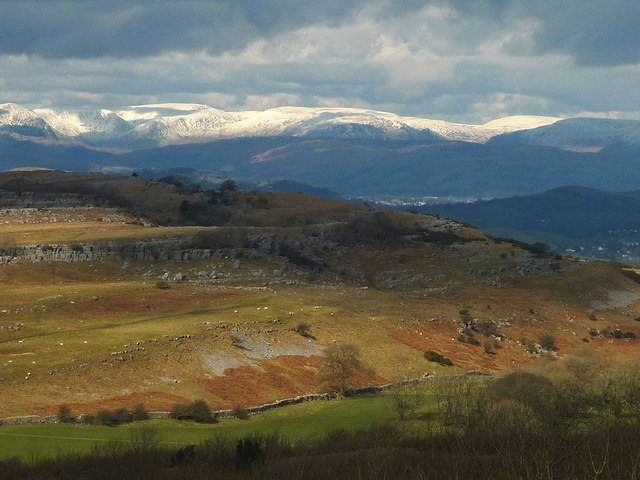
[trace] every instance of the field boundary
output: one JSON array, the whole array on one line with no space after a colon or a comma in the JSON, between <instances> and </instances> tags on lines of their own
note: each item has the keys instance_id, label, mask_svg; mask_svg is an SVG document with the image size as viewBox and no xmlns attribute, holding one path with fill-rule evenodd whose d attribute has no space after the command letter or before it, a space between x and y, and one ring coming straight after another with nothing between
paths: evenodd
<instances>
[{"instance_id":1,"label":"field boundary","mask_svg":"<svg viewBox=\"0 0 640 480\"><path fill-rule=\"evenodd\" d=\"M400 386L411 385L419 383L482 376L491 376L492 374L479 371L470 371L462 374L452 375L431 375L425 374L424 376L393 383L389 383L378 386L370 386L348 390L344 393L344 397L353 397L366 394L379 393ZM327 400L335 399L339 396L330 392L321 394L311 394L283 399L270 403L248 408L246 410L249 415L260 413L274 409L310 401ZM0 426L41 423L57 423L57 415L41 416L35 415L9 417L0 419ZM229 418L234 416L234 409L225 409L212 412L212 418ZM148 411L149 419L170 419L170 412L166 411ZM72 419L77 422L82 422L84 414Z\"/></svg>"}]
</instances>

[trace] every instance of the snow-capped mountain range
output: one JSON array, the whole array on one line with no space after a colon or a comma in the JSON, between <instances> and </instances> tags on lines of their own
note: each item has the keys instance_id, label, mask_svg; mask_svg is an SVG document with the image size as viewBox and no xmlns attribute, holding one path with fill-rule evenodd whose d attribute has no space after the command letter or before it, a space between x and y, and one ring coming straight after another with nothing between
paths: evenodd
<instances>
[{"instance_id":1,"label":"snow-capped mountain range","mask_svg":"<svg viewBox=\"0 0 640 480\"><path fill-rule=\"evenodd\" d=\"M17 137L69 143L77 142L94 147L118 148L122 150L132 150L166 145L201 142L228 138L282 136L299 136L315 138L413 139L434 142L450 140L484 143L497 135L550 125L563 119L555 117L531 116L513 116L491 121L482 125L472 125L415 117L404 117L391 113L357 108L327 108L281 107L260 111L227 112L206 105L171 103L133 106L115 110L100 109L64 110L41 108L30 110L12 103L0 104L0 131L8 132Z\"/></svg>"}]
</instances>

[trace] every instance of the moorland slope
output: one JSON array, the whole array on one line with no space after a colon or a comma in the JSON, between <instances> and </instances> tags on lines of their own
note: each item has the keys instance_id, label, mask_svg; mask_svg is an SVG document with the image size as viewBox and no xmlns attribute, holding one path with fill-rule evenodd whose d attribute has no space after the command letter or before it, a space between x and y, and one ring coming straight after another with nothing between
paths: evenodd
<instances>
[{"instance_id":1,"label":"moorland slope","mask_svg":"<svg viewBox=\"0 0 640 480\"><path fill-rule=\"evenodd\" d=\"M214 408L250 405L321 390L319 375L324 348L337 342L350 342L359 348L363 366L350 381L351 386L363 386L430 374L480 370L494 372L527 365L541 355L563 355L588 343L596 351L611 357L637 355L639 348L640 287L633 273L616 264L585 261L543 253L521 244L494 241L473 227L435 216L397 212L297 194L238 191L231 185L205 192L194 186L149 181L141 178L39 171L0 173L0 239L3 263L0 267L0 300L1 416L56 413L59 404L67 403L75 414L144 403L148 409L167 409L177 402L203 398ZM451 358L453 367L430 362L422 355L429 349ZM539 344L544 333L553 336L557 350Z\"/></svg>"}]
</instances>

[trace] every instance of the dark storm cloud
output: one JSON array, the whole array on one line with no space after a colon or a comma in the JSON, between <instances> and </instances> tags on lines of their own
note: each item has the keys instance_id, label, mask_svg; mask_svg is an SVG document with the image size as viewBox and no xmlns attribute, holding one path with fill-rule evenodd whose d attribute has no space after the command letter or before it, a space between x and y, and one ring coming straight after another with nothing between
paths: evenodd
<instances>
[{"instance_id":1,"label":"dark storm cloud","mask_svg":"<svg viewBox=\"0 0 640 480\"><path fill-rule=\"evenodd\" d=\"M48 0L0 1L0 18L4 19L0 33L0 54L33 54L51 58L132 57L151 55L169 51L205 50L213 54L240 49L253 40L313 24L332 25L345 21L366 5L377 19L402 18L429 5L453 8L462 18L482 20L467 23L467 28L456 38L459 48L477 42L487 24L527 19L539 23L527 49L517 42L506 47L520 53L564 52L570 54L578 64L593 65L640 63L640 0L484 0L380 1L376 2L328 0L313 2L288 0L186 1L64 1Z\"/></svg>"},{"instance_id":2,"label":"dark storm cloud","mask_svg":"<svg viewBox=\"0 0 640 480\"><path fill-rule=\"evenodd\" d=\"M336 0L324 0L320 2L300 2L291 0L185 1L54 1L0 1L0 16L3 20L0 32L0 54L33 54L51 58L130 57L142 56L177 50L205 50L213 53L242 48L253 39L313 23L332 24L346 19L361 2L347 2Z\"/></svg>"},{"instance_id":3,"label":"dark storm cloud","mask_svg":"<svg viewBox=\"0 0 640 480\"><path fill-rule=\"evenodd\" d=\"M640 63L640 0L435 0L427 3L435 5L452 7L463 17L484 20L476 24L480 27L487 21L507 23L519 20L529 20L537 23L538 27L529 45L524 46L518 43L511 45L511 53L534 53L557 52L570 54L578 65L612 65ZM400 15L410 9L418 9L427 2L416 0L409 0L402 2L394 2L381 9L380 14ZM474 41L478 38L473 31L467 31L464 38L459 38L460 45L467 41Z\"/></svg>"},{"instance_id":4,"label":"dark storm cloud","mask_svg":"<svg viewBox=\"0 0 640 480\"><path fill-rule=\"evenodd\" d=\"M0 0L0 102L12 101L30 106L95 106L113 108L128 104L178 101L204 103L226 109L256 109L282 105L359 106L393 111L397 113L476 122L511 114L596 114L640 117L640 0L328 0L309 2L301 0L125 1Z\"/></svg>"},{"instance_id":5,"label":"dark storm cloud","mask_svg":"<svg viewBox=\"0 0 640 480\"><path fill-rule=\"evenodd\" d=\"M555 1L550 3L542 2L533 13L540 22L541 27L534 38L539 51L555 51L566 52L573 56L578 64L587 65L605 65L634 64L640 62L640 0L583 0L570 2ZM530 3L536 6L536 1Z\"/></svg>"}]
</instances>

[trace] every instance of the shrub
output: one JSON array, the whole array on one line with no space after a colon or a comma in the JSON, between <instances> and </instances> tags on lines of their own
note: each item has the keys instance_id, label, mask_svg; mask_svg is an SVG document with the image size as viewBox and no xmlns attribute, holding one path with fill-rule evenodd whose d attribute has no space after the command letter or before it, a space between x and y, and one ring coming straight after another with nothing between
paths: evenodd
<instances>
[{"instance_id":1,"label":"shrub","mask_svg":"<svg viewBox=\"0 0 640 480\"><path fill-rule=\"evenodd\" d=\"M237 187L235 181L231 179L227 179L222 182L220 186L220 190L224 192L228 192L235 191Z\"/></svg>"},{"instance_id":2,"label":"shrub","mask_svg":"<svg viewBox=\"0 0 640 480\"><path fill-rule=\"evenodd\" d=\"M236 448L235 467L240 470L247 470L253 467L262 461L264 456L264 450L259 440L258 439L244 438L238 441Z\"/></svg>"},{"instance_id":3,"label":"shrub","mask_svg":"<svg viewBox=\"0 0 640 480\"><path fill-rule=\"evenodd\" d=\"M527 372L515 372L493 379L488 386L488 392L491 401L494 405L507 399L514 401L525 407L529 414L536 414L539 420L547 424L552 422L558 411L561 395L557 388L551 380L544 376Z\"/></svg>"},{"instance_id":4,"label":"shrub","mask_svg":"<svg viewBox=\"0 0 640 480\"><path fill-rule=\"evenodd\" d=\"M286 258L295 265L309 268L315 271L323 271L326 267L326 263L322 258L316 257L309 253L301 251L300 248L285 242L281 242L278 248L278 254Z\"/></svg>"},{"instance_id":5,"label":"shrub","mask_svg":"<svg viewBox=\"0 0 640 480\"><path fill-rule=\"evenodd\" d=\"M466 310L460 310L460 320L461 320L464 327L471 327L474 325L475 321L474 317Z\"/></svg>"},{"instance_id":6,"label":"shrub","mask_svg":"<svg viewBox=\"0 0 640 480\"><path fill-rule=\"evenodd\" d=\"M193 201L183 200L180 206L180 212L187 221L200 225L210 226L215 225L221 225L231 217L232 213L228 207L223 206L219 206L203 199Z\"/></svg>"},{"instance_id":7,"label":"shrub","mask_svg":"<svg viewBox=\"0 0 640 480\"><path fill-rule=\"evenodd\" d=\"M173 185L177 187L180 187L184 185L185 181L189 181L184 176L180 175L167 175L157 179L158 182Z\"/></svg>"},{"instance_id":8,"label":"shrub","mask_svg":"<svg viewBox=\"0 0 640 480\"><path fill-rule=\"evenodd\" d=\"M160 281L156 282L156 288L159 289L170 289L171 287L167 281L163 280L158 280Z\"/></svg>"},{"instance_id":9,"label":"shrub","mask_svg":"<svg viewBox=\"0 0 640 480\"><path fill-rule=\"evenodd\" d=\"M304 337L309 337L311 336L310 331L310 325L307 323L303 322L301 323L300 323L296 326L295 331L299 334Z\"/></svg>"},{"instance_id":10,"label":"shrub","mask_svg":"<svg viewBox=\"0 0 640 480\"><path fill-rule=\"evenodd\" d=\"M485 340L483 343L484 352L488 354L494 353L492 351L493 342L492 342L489 340Z\"/></svg>"},{"instance_id":11,"label":"shrub","mask_svg":"<svg viewBox=\"0 0 640 480\"><path fill-rule=\"evenodd\" d=\"M371 211L354 216L347 224L335 231L337 241L345 245L364 244L368 245L379 243L394 242L400 240L402 232L397 223L391 215L384 211Z\"/></svg>"},{"instance_id":12,"label":"shrub","mask_svg":"<svg viewBox=\"0 0 640 480\"><path fill-rule=\"evenodd\" d=\"M206 402L201 399L190 404L175 404L170 411L170 418L181 420L191 420L200 423L216 423L217 421L213 416Z\"/></svg>"},{"instance_id":13,"label":"shrub","mask_svg":"<svg viewBox=\"0 0 640 480\"><path fill-rule=\"evenodd\" d=\"M476 330L481 334L487 336L494 336L498 335L497 327L496 323L491 320L486 319L478 322L476 326Z\"/></svg>"},{"instance_id":14,"label":"shrub","mask_svg":"<svg viewBox=\"0 0 640 480\"><path fill-rule=\"evenodd\" d=\"M140 421L145 420L149 418L148 413L145 408L143 404L137 404L133 409L131 413L132 420L135 421Z\"/></svg>"},{"instance_id":15,"label":"shrub","mask_svg":"<svg viewBox=\"0 0 640 480\"><path fill-rule=\"evenodd\" d=\"M243 336L237 333L232 333L230 336L231 341L233 346L244 349L245 347L244 345L245 339Z\"/></svg>"},{"instance_id":16,"label":"shrub","mask_svg":"<svg viewBox=\"0 0 640 480\"><path fill-rule=\"evenodd\" d=\"M549 334L544 334L539 338L539 343L541 347L547 350L557 350L557 348L555 344L555 341L553 336Z\"/></svg>"},{"instance_id":17,"label":"shrub","mask_svg":"<svg viewBox=\"0 0 640 480\"><path fill-rule=\"evenodd\" d=\"M423 393L418 383L408 383L404 384L398 384L393 389L393 407L399 420L402 421L406 420L415 416L416 410L422 406L424 402L424 398Z\"/></svg>"},{"instance_id":18,"label":"shrub","mask_svg":"<svg viewBox=\"0 0 640 480\"><path fill-rule=\"evenodd\" d=\"M591 313L588 318L593 321L597 321L597 317L596 317L595 313Z\"/></svg>"},{"instance_id":19,"label":"shrub","mask_svg":"<svg viewBox=\"0 0 640 480\"><path fill-rule=\"evenodd\" d=\"M146 424L130 430L130 438L132 451L141 454L148 454L157 449L158 445L157 436L157 426Z\"/></svg>"},{"instance_id":20,"label":"shrub","mask_svg":"<svg viewBox=\"0 0 640 480\"><path fill-rule=\"evenodd\" d=\"M247 409L242 405L236 405L233 409L233 414L236 418L240 419L245 420L249 418L249 413Z\"/></svg>"},{"instance_id":21,"label":"shrub","mask_svg":"<svg viewBox=\"0 0 640 480\"><path fill-rule=\"evenodd\" d=\"M594 337L598 336L598 331L594 329L590 329L592 330L588 330L590 331L588 332L590 336Z\"/></svg>"},{"instance_id":22,"label":"shrub","mask_svg":"<svg viewBox=\"0 0 640 480\"><path fill-rule=\"evenodd\" d=\"M615 329L613 333L614 338L623 338L624 336L623 332L619 329Z\"/></svg>"},{"instance_id":23,"label":"shrub","mask_svg":"<svg viewBox=\"0 0 640 480\"><path fill-rule=\"evenodd\" d=\"M105 410L99 410L96 415L96 423L101 425L108 426L115 426L121 423L118 416L111 411Z\"/></svg>"},{"instance_id":24,"label":"shrub","mask_svg":"<svg viewBox=\"0 0 640 480\"><path fill-rule=\"evenodd\" d=\"M196 457L195 452L195 445L188 445L177 450L175 454L172 458L172 464L178 466L182 466L187 465L193 463Z\"/></svg>"},{"instance_id":25,"label":"shrub","mask_svg":"<svg viewBox=\"0 0 640 480\"><path fill-rule=\"evenodd\" d=\"M89 425L93 425L97 424L97 419L95 415L90 414L86 414L82 416L82 423Z\"/></svg>"},{"instance_id":26,"label":"shrub","mask_svg":"<svg viewBox=\"0 0 640 480\"><path fill-rule=\"evenodd\" d=\"M529 251L534 254L537 255L543 256L550 255L552 252L551 248L548 244L540 242L537 242L529 246Z\"/></svg>"},{"instance_id":27,"label":"shrub","mask_svg":"<svg viewBox=\"0 0 640 480\"><path fill-rule=\"evenodd\" d=\"M70 423L73 421L73 417L71 415L70 408L69 410L68 406L63 404L59 406L58 412L56 416L57 421L63 423Z\"/></svg>"},{"instance_id":28,"label":"shrub","mask_svg":"<svg viewBox=\"0 0 640 480\"><path fill-rule=\"evenodd\" d=\"M631 339L636 338L636 337L635 333L631 331L628 331L624 333L624 337L627 338Z\"/></svg>"},{"instance_id":29,"label":"shrub","mask_svg":"<svg viewBox=\"0 0 640 480\"><path fill-rule=\"evenodd\" d=\"M185 404L175 403L171 409L169 414L170 418L178 420L190 420L191 418L189 414L188 406L189 405Z\"/></svg>"},{"instance_id":30,"label":"shrub","mask_svg":"<svg viewBox=\"0 0 640 480\"><path fill-rule=\"evenodd\" d=\"M198 400L193 402L190 406L192 416L194 421L201 423L212 423L214 422L212 414L210 408L204 400Z\"/></svg>"},{"instance_id":31,"label":"shrub","mask_svg":"<svg viewBox=\"0 0 640 480\"><path fill-rule=\"evenodd\" d=\"M460 333L457 338L458 340L459 341L463 343L467 343L474 346L478 346L480 345L480 341L476 338L474 337L473 333L470 332L465 335L464 333ZM467 331L467 329L464 330Z\"/></svg>"},{"instance_id":32,"label":"shrub","mask_svg":"<svg viewBox=\"0 0 640 480\"><path fill-rule=\"evenodd\" d=\"M132 414L125 408L118 408L113 411L113 415L116 420L118 424L122 424L131 422L133 419Z\"/></svg>"},{"instance_id":33,"label":"shrub","mask_svg":"<svg viewBox=\"0 0 640 480\"><path fill-rule=\"evenodd\" d=\"M431 351L425 351L424 355L425 359L431 362L437 363L444 366L453 366L453 362L448 358L437 352L429 350Z\"/></svg>"},{"instance_id":34,"label":"shrub","mask_svg":"<svg viewBox=\"0 0 640 480\"><path fill-rule=\"evenodd\" d=\"M528 353L532 354L536 353L536 347L534 343L528 339L523 337L520 341L520 342L526 349Z\"/></svg>"}]
</instances>

